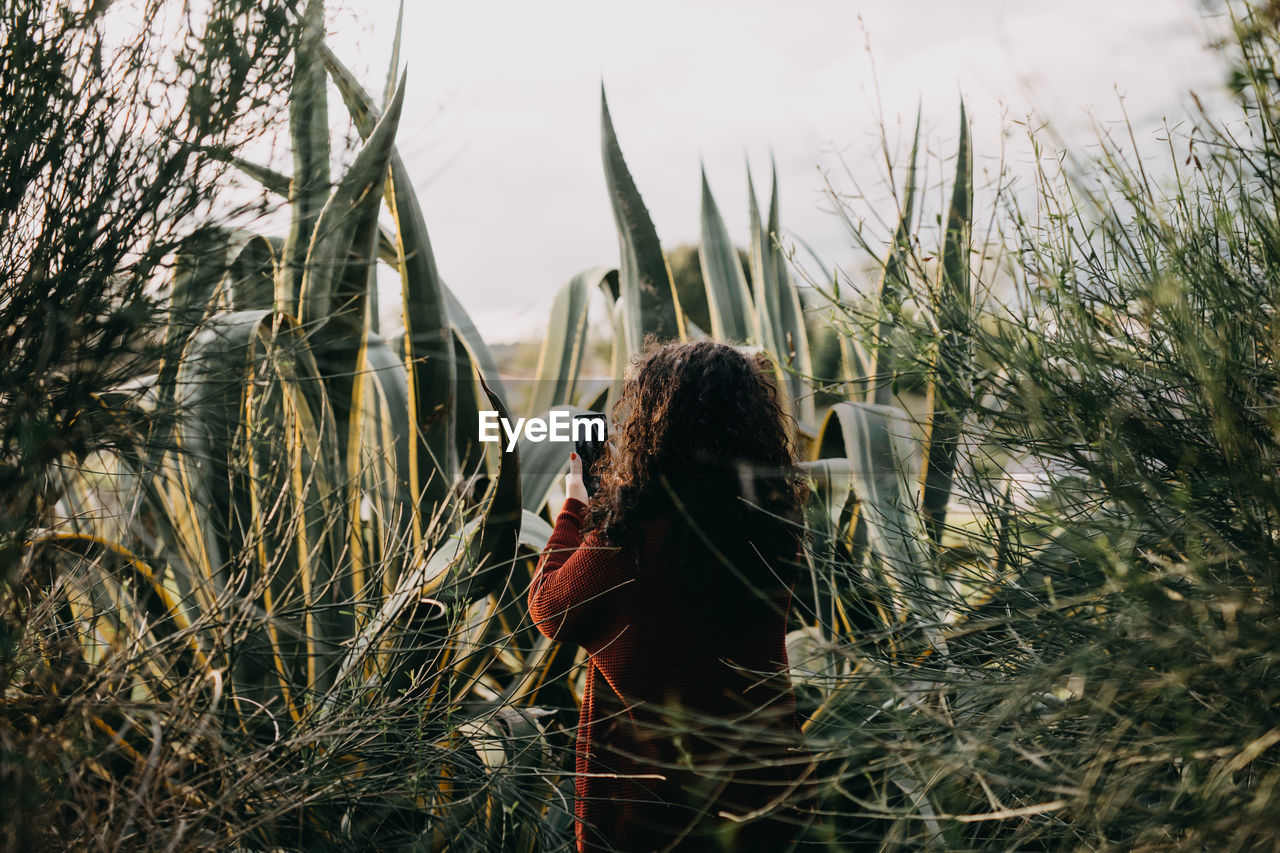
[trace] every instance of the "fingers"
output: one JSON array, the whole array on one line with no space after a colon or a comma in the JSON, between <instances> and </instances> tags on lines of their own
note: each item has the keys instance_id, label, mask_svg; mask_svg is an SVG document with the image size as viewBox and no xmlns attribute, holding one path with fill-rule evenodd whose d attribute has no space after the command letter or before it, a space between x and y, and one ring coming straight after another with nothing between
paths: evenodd
<instances>
[{"instance_id":1,"label":"fingers","mask_svg":"<svg viewBox=\"0 0 1280 853\"><path fill-rule=\"evenodd\" d=\"M581 457L575 453L571 453L569 471L565 479L566 497L576 499L586 504L589 499L583 479L582 462Z\"/></svg>"}]
</instances>

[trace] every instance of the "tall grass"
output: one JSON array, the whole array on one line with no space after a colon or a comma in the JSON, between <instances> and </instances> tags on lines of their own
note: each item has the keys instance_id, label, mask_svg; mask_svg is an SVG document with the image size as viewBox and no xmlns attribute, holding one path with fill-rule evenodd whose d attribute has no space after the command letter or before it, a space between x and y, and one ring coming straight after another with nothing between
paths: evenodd
<instances>
[{"instance_id":1,"label":"tall grass","mask_svg":"<svg viewBox=\"0 0 1280 853\"><path fill-rule=\"evenodd\" d=\"M949 623L929 653L904 660L882 632L841 638L821 649L826 673L808 731L830 756L822 833L837 844L857 836L874 849L1274 849L1280 778L1277 607L1277 331L1274 314L1280 291L1275 62L1280 50L1274 14L1269 8L1232 6L1238 26L1229 50L1239 89L1235 115L1193 115L1193 130L1168 130L1168 157L1142 159L1133 136L1102 138L1101 154L1069 170L1045 155L1033 204L1007 194L1006 257L1015 292L1003 303L990 291L977 303L967 337L979 368L964 399L966 475L955 480L960 503L976 509L974 520L948 525L954 566L941 608ZM946 342L929 299L930 269L916 257L904 322L915 346L898 348L927 365ZM852 331L873 325L874 312L846 310ZM863 599L856 580L839 594Z\"/></svg>"},{"instance_id":2,"label":"tall grass","mask_svg":"<svg viewBox=\"0 0 1280 853\"><path fill-rule=\"evenodd\" d=\"M128 845L128 828L166 819L144 796L115 785L101 763L81 760L111 742L90 724L115 703L109 678L88 672L66 620L50 620L50 564L28 544L58 513L63 470L144 441L155 419L135 404L143 394L134 382L154 371L163 348L157 336L166 307L158 286L174 248L208 219L225 168L206 149L240 144L259 135L279 100L274 97L293 47L289 4L212 0L195 8L161 0L134 3L135 18L108 3L57 2L0 4L0 270L0 658L0 846L7 850ZM142 788L160 784L155 763L140 767Z\"/></svg>"}]
</instances>

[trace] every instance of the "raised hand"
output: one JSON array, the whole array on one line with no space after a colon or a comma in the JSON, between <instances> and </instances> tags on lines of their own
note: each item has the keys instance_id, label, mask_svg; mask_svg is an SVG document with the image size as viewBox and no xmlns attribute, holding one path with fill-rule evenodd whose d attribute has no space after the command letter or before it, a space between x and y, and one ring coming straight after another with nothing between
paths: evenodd
<instances>
[{"instance_id":1,"label":"raised hand","mask_svg":"<svg viewBox=\"0 0 1280 853\"><path fill-rule=\"evenodd\" d=\"M571 451L569 472L566 476L565 482L566 498L572 498L587 504L589 499L583 480L582 459L577 453Z\"/></svg>"}]
</instances>

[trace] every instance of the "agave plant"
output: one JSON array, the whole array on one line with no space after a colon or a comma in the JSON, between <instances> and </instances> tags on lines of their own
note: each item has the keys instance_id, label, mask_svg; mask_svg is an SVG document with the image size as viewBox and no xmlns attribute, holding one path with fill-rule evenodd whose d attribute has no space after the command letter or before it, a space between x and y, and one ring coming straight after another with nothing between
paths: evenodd
<instances>
[{"instance_id":1,"label":"agave plant","mask_svg":"<svg viewBox=\"0 0 1280 853\"><path fill-rule=\"evenodd\" d=\"M67 473L63 501L67 524L41 537L32 547L71 556L52 593L66 598L66 629L79 636L88 662L127 674L119 686L137 699L169 700L201 683L231 736L269 745L349 717L353 708L406 707L411 699L434 724L436 746L476 754L470 731L489 730L489 715L462 726L457 710L484 686L476 650L518 559L541 550L547 531L537 524L523 525L518 455L476 451L476 409L505 410L501 385L483 340L436 272L423 217L393 142L405 94L404 77L395 78L380 109L320 41L322 5L311 1L297 55L291 103L294 173L290 178L248 163L236 163L290 201L292 226L285 240L223 230L198 234L177 256L164 358L147 391L159 425L143 444L102 460L113 476L105 481L84 468ZM330 185L326 85L331 74L365 140L346 173ZM403 285L404 335L388 341L378 331L373 272L380 258L398 269ZM482 801L456 820L489 820ZM381 230L377 216L385 200L395 227ZM145 755L147 737L136 732L125 739ZM120 721L101 723L119 735ZM507 657L508 673L524 671Z\"/></svg>"},{"instance_id":2,"label":"agave plant","mask_svg":"<svg viewBox=\"0 0 1280 853\"><path fill-rule=\"evenodd\" d=\"M874 570L849 589L876 601L893 624L924 624L933 644L941 641L937 629L945 620L949 581L942 572L939 557L959 454L962 421L972 398L973 354L968 335L973 316L970 273L972 197L972 156L963 104L951 200L946 213L937 284L927 288L932 303L922 305L932 336L932 367L928 377L925 421L915 440L911 414L891 401L898 356L894 349L904 322L903 301L907 294L920 291L908 281L916 203L919 119L907 168L901 211L879 287L879 324L871 344L875 357L866 399L838 402L827 414L816 441L815 460L842 459L848 464L848 497L857 503L856 511L841 504L832 519L839 527L848 557L863 550ZM849 374L867 374L866 346L846 347ZM921 458L917 475L910 461Z\"/></svg>"},{"instance_id":3,"label":"agave plant","mask_svg":"<svg viewBox=\"0 0 1280 853\"><path fill-rule=\"evenodd\" d=\"M878 325L867 337L843 336L845 388L866 388L835 404L817 422L812 371L801 298L780 240L776 177L767 220L760 217L750 176L750 288L704 173L702 181L702 238L699 249L713 336L771 352L809 445L814 498L808 512L810 582L799 584L788 643L795 679L809 703L807 729L822 742L837 745L848 733L848 664L835 652L866 636L881 637L886 655L908 667L927 658L930 666L898 674L922 697L947 667L948 635L965 629L948 625L996 583L988 556L957 547L948 515L961 458L962 425L973 399L975 361L970 338L975 309L971 285L972 156L963 104L954 179L942 234L936 280L925 282L915 241L919 123L907 171L903 204L879 288ZM606 176L613 201L623 260L619 270L595 269L576 275L558 292L540 357L532 413L563 406L574 411L607 407L619 388L622 366L644 334L693 336L707 333L680 321L680 308L650 219L624 164L606 104L602 109ZM580 387L591 293L600 289L614 321L613 386L606 392ZM894 401L895 374L906 367L901 328L914 324L928 329L927 410L922 422ZM524 444L521 458L541 475L525 493L525 509L548 517L546 496L560 473L555 446ZM920 780L900 771L880 781L920 814L939 814ZM830 292L831 303L853 323L853 310ZM916 319L906 318L907 296L916 295ZM828 779L837 791L847 779Z\"/></svg>"},{"instance_id":4,"label":"agave plant","mask_svg":"<svg viewBox=\"0 0 1280 853\"><path fill-rule=\"evenodd\" d=\"M684 315L656 229L626 165L602 91L602 150L606 179L618 232L622 263L618 269L596 268L577 274L557 292L539 357L529 415L544 416L555 407L578 411L607 409L618 396L626 361L639 352L646 337L664 340L706 336L768 352L777 366L779 383L787 390L803 428L812 434L816 422L811 355L800 289L791 274L781 241L777 181L774 175L767 221L762 219L748 171L752 291L703 172L702 183L701 241L698 250L712 328L699 330ZM610 386L603 391L582 380L592 293L602 294L613 332ZM558 472L552 468L526 496L525 508L538 510ZM521 450L544 461L537 445L525 445Z\"/></svg>"},{"instance_id":5,"label":"agave plant","mask_svg":"<svg viewBox=\"0 0 1280 853\"><path fill-rule=\"evenodd\" d=\"M939 817L949 810L939 797L940 786L906 761L874 760L852 745L877 717L889 731L910 715L931 716L952 665L950 640L966 628L955 624L994 579L988 555L963 548L947 518L962 457L963 423L974 398L975 357L969 337L975 309L970 280L972 161L967 121L962 103L958 148L949 204L943 216L936 277L929 279L917 238L917 161L921 128L917 119L898 220L885 260L874 310L867 312L840 300L836 288L823 292L845 325L841 347L849 397L832 405L820 425L807 467L814 481L814 500L808 514L812 534L807 556L813 581L810 590L798 590L802 623L788 638L789 655L807 714L804 729L823 758L824 808L836 815L822 829L832 841L852 835L887 843L948 845ZM927 354L925 416L915 416L894 400L898 373L918 366L921 351ZM904 345L905 329L923 330L911 352Z\"/></svg>"},{"instance_id":6,"label":"agave plant","mask_svg":"<svg viewBox=\"0 0 1280 853\"><path fill-rule=\"evenodd\" d=\"M322 42L322 3L310 0L291 93L292 175L229 158L290 205L291 227L285 238L219 230L196 235L176 258L164 359L147 390L158 428L141 444L102 461L114 476L107 482L85 465L65 477L65 526L42 537L35 546L71 556L52 593L66 601L63 623L89 663L123 673L116 685L141 701L171 699L196 685L230 737L262 749L292 739L343 763L336 779L373 779L368 750L412 742L421 760L381 807L408 816L405 832L439 842L530 849L532 825L564 823L548 784L537 792L510 786L547 763L556 735L541 724L537 706L572 707L578 690L574 654L534 632L520 605L532 562L550 534L551 497L566 460L556 444L523 442L513 453L476 442L479 409L507 410L497 366L474 325L435 268L426 222L394 140L407 85L398 73L399 29L385 95L378 103ZM705 335L770 352L811 446L816 499L809 515L822 551L811 560L813 594L797 612L793 645L846 635L871 617L890 633L919 628L902 650L941 650L947 583L939 555L972 356L967 352L970 155L964 124L934 312L939 333L919 499L907 473L906 416L877 384L870 400L846 400L818 421L803 300L781 242L776 174L764 217L749 173L749 285L703 173L700 257L712 329L697 330L684 315L653 223L627 167L602 92L602 156L619 238L621 264L577 274L556 294L529 412L606 410L620 391L624 366L650 336L660 340ZM386 813L363 806L306 810L300 825L332 844L375 843ZM602 389L582 381L589 304L602 292L613 331L612 381ZM332 80L363 142L352 164L331 180L326 97ZM912 177L881 291L887 324L900 307L915 189ZM386 338L378 322L376 267L394 268L402 283L403 336ZM321 733L370 712L393 722L357 750ZM99 722L139 757L157 744L125 718ZM849 345L847 379L870 372ZM892 372L892 352L881 347L876 375ZM198 761L170 781L180 787L201 770ZM797 672L806 682L812 655L796 654ZM274 839L264 818L258 837ZM385 203L391 228L378 224Z\"/></svg>"}]
</instances>

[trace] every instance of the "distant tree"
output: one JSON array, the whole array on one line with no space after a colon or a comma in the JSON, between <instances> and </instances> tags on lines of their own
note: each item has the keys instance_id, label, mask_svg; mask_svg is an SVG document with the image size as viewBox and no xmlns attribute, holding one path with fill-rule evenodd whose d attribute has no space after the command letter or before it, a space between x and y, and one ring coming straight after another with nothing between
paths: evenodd
<instances>
[{"instance_id":1,"label":"distant tree","mask_svg":"<svg viewBox=\"0 0 1280 853\"><path fill-rule=\"evenodd\" d=\"M680 245L670 251L667 256L681 308L687 317L701 329L709 334L711 330L711 321L697 245ZM740 249L738 255L749 285L751 280L747 253Z\"/></svg>"}]
</instances>

